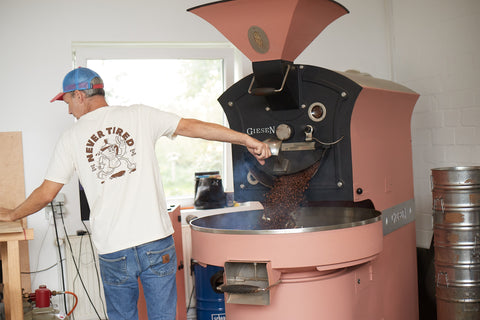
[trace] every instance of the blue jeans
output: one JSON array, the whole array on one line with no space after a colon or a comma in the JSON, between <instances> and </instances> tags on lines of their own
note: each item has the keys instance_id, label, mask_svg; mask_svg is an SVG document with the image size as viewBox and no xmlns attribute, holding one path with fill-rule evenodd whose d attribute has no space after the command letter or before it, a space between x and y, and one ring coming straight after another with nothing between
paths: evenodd
<instances>
[{"instance_id":1,"label":"blue jeans","mask_svg":"<svg viewBox=\"0 0 480 320\"><path fill-rule=\"evenodd\" d=\"M175 320L177 295L175 278L177 262L173 237L169 236L163 239L151 242L138 246L99 256L99 261L107 307L108 320L138 320L137 302L139 295L138 278L140 278L144 292L149 320Z\"/></svg>"}]
</instances>

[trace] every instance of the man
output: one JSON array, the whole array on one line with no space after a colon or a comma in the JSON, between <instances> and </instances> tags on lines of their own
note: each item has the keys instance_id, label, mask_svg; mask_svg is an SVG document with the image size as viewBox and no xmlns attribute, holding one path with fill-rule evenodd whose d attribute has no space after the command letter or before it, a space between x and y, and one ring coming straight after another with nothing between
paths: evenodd
<instances>
[{"instance_id":1,"label":"man","mask_svg":"<svg viewBox=\"0 0 480 320\"><path fill-rule=\"evenodd\" d=\"M52 201L64 184L68 183L75 171L84 189L91 209L90 222L94 242L99 255L100 266L109 319L137 319L138 277L142 280L149 319L175 319L176 297L175 275L176 269L176 255L172 236L173 230L167 211L165 197L155 154L155 141L163 136L172 138L179 135L244 145L261 164L271 155L268 145L247 135L216 124L190 119L181 118L176 115L145 106L137 105L128 107L107 105L102 80L98 74L87 68L78 68L68 73L63 80L63 91L50 101L64 100L68 105L69 111L78 121L62 135L57 144L44 181L24 202L14 209L0 208L0 221L13 221L39 211Z\"/></svg>"}]
</instances>

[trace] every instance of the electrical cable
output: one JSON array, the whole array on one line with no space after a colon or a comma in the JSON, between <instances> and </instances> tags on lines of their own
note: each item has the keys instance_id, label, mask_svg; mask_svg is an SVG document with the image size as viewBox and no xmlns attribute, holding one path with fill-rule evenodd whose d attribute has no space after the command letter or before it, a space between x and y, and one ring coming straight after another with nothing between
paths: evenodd
<instances>
[{"instance_id":1,"label":"electrical cable","mask_svg":"<svg viewBox=\"0 0 480 320\"><path fill-rule=\"evenodd\" d=\"M83 241L83 237L80 237L80 241L78 251L78 255L77 260L79 263L79 269L76 274L72 282L72 288L74 292L75 290L75 286L77 279L80 279L81 277L80 272L80 268L82 264L81 260L82 250ZM72 315L72 319L75 320L75 315ZM72 260L73 258L73 253L71 251L72 256ZM68 235L67 236L68 238Z\"/></svg>"},{"instance_id":2,"label":"electrical cable","mask_svg":"<svg viewBox=\"0 0 480 320\"><path fill-rule=\"evenodd\" d=\"M70 251L72 256L72 260L83 288L92 307L98 318L98 319L102 320L88 292L84 282L80 274L79 268L76 261L74 257L74 255L70 240L66 229L64 220L63 215L63 213L61 213L61 218L65 234Z\"/></svg>"},{"instance_id":3,"label":"electrical cable","mask_svg":"<svg viewBox=\"0 0 480 320\"><path fill-rule=\"evenodd\" d=\"M190 259L190 276L191 276L193 281L192 284L192 290L190 295L189 302L187 308L187 316L191 307L192 299L195 292L195 285L194 268L194 264L196 263L194 259ZM197 305L196 307L198 307Z\"/></svg>"},{"instance_id":4,"label":"electrical cable","mask_svg":"<svg viewBox=\"0 0 480 320\"><path fill-rule=\"evenodd\" d=\"M87 233L90 245L95 268L98 288L98 293L102 292L101 281L99 275L100 273L97 266L97 262L94 247L92 242L91 235L84 221L83 220L81 221L85 229L86 233ZM102 303L103 310L105 318L106 319L107 319L106 308L105 303L101 295L100 296L100 300Z\"/></svg>"},{"instance_id":5,"label":"electrical cable","mask_svg":"<svg viewBox=\"0 0 480 320\"><path fill-rule=\"evenodd\" d=\"M56 236L56 240L58 249L59 259L61 268L61 272L62 280L63 291L65 291L66 288L65 283L64 271L62 259L61 250L59 240L57 225L55 217L55 209L53 203L54 202L51 202L52 210L52 214L54 222L55 232ZM66 298L64 295L64 307L65 313L67 313L66 306ZM60 204L60 212L62 206ZM61 212L61 216L63 216L62 214Z\"/></svg>"},{"instance_id":6,"label":"electrical cable","mask_svg":"<svg viewBox=\"0 0 480 320\"><path fill-rule=\"evenodd\" d=\"M44 247L45 240L47 236L49 233L49 231L52 226L52 224L48 223L48 227L45 232L42 238L40 245L40 247L37 252L37 258L34 270L38 270L39 261L40 259L42 250ZM33 273L32 281L33 283L36 279L36 275L34 271ZM58 265L58 261L57 263L54 265Z\"/></svg>"},{"instance_id":7,"label":"electrical cable","mask_svg":"<svg viewBox=\"0 0 480 320\"><path fill-rule=\"evenodd\" d=\"M59 263L58 262L56 263L51 266L44 269L39 270L35 271L31 271L25 272L27 271L22 271L21 274L34 274L39 273L50 270L51 269L57 266L58 266ZM62 259L62 262L66 260L64 259Z\"/></svg>"},{"instance_id":8,"label":"electrical cable","mask_svg":"<svg viewBox=\"0 0 480 320\"><path fill-rule=\"evenodd\" d=\"M80 237L80 242L78 246L78 253L77 260L79 263L79 268L72 282L72 288L75 292L75 286L77 279L80 279L80 270L82 263L81 259L83 242L83 237ZM73 258L73 253L72 256Z\"/></svg>"},{"instance_id":9,"label":"electrical cable","mask_svg":"<svg viewBox=\"0 0 480 320\"><path fill-rule=\"evenodd\" d=\"M192 291L190 295L189 302L187 308L187 315L191 307L192 299L192 298L194 294L195 288L195 284L193 284L192 287Z\"/></svg>"}]
</instances>

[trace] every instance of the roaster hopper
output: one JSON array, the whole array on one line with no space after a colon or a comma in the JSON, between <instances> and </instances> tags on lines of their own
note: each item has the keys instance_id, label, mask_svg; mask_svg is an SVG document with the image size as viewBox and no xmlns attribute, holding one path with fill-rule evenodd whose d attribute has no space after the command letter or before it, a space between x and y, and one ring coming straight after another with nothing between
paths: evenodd
<instances>
[{"instance_id":1,"label":"roaster hopper","mask_svg":"<svg viewBox=\"0 0 480 320\"><path fill-rule=\"evenodd\" d=\"M211 23L253 62L253 73L230 87L219 99L232 129L246 133L260 140L274 139L280 142L279 155L270 158L264 166L259 165L244 147L232 146L235 194L235 201L263 200L277 177L296 174L315 165L319 165L305 194L306 204L295 211L296 228L267 230L259 228L254 222L262 216L262 212L241 212L202 218L192 221L192 257L201 263L225 267L226 314L228 319L366 319L418 319L418 307L410 119L418 94L399 84L354 71L337 72L315 66L294 64L294 60L313 39L330 23L348 12L341 4L328 0L233 0L216 2L193 8L189 10Z\"/></svg>"}]
</instances>

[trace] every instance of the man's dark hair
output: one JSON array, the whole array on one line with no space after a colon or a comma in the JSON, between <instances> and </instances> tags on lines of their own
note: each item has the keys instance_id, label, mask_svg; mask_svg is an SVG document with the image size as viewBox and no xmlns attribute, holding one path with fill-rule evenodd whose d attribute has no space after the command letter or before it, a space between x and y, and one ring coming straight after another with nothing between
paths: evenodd
<instances>
[{"instance_id":1,"label":"man's dark hair","mask_svg":"<svg viewBox=\"0 0 480 320\"><path fill-rule=\"evenodd\" d=\"M103 88L93 88L95 89L90 89L82 90L85 92L86 96L87 97L91 97L97 95L105 96L105 92ZM96 77L91 80L91 86L99 84L103 84L103 80L101 78L97 77Z\"/></svg>"}]
</instances>

